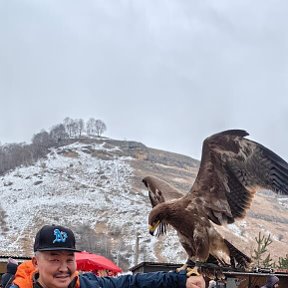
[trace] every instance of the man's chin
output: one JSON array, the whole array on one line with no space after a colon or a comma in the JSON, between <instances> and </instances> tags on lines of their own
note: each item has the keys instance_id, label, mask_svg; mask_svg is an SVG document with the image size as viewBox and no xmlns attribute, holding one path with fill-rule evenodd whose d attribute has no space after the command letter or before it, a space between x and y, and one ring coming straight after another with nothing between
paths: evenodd
<instances>
[{"instance_id":1,"label":"man's chin","mask_svg":"<svg viewBox=\"0 0 288 288\"><path fill-rule=\"evenodd\" d=\"M60 288L64 288L68 287L69 283L70 285L71 279L72 278L68 277L66 278L55 278L55 287Z\"/></svg>"}]
</instances>

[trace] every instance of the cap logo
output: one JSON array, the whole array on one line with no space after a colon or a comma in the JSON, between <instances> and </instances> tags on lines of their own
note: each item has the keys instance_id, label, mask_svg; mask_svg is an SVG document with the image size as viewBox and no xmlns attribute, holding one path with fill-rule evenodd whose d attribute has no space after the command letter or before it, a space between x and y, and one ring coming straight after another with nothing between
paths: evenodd
<instances>
[{"instance_id":1,"label":"cap logo","mask_svg":"<svg viewBox=\"0 0 288 288\"><path fill-rule=\"evenodd\" d=\"M54 229L55 240L54 238L53 243L58 242L60 242L65 243L65 242L68 237L67 233L63 231L61 231L58 229Z\"/></svg>"}]
</instances>

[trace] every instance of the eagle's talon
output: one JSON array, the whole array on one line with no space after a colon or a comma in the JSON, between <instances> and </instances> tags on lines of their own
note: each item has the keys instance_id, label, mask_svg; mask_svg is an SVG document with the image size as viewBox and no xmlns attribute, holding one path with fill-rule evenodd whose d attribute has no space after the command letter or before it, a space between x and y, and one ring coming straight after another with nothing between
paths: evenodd
<instances>
[{"instance_id":1,"label":"eagle's talon","mask_svg":"<svg viewBox=\"0 0 288 288\"><path fill-rule=\"evenodd\" d=\"M186 275L187 277L194 276L199 276L201 275L198 270L198 267L190 268L189 267L185 270L187 271Z\"/></svg>"},{"instance_id":2,"label":"eagle's talon","mask_svg":"<svg viewBox=\"0 0 288 288\"><path fill-rule=\"evenodd\" d=\"M187 264L183 264L181 267L177 268L176 267L176 272L179 272L187 269L188 265Z\"/></svg>"}]
</instances>

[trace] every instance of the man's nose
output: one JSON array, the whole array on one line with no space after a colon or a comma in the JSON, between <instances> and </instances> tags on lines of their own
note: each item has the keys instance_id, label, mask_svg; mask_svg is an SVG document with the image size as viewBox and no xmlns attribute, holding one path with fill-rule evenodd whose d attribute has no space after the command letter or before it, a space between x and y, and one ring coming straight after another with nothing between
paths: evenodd
<instances>
[{"instance_id":1,"label":"man's nose","mask_svg":"<svg viewBox=\"0 0 288 288\"><path fill-rule=\"evenodd\" d=\"M59 271L64 271L64 272L68 271L68 264L64 261L62 261L60 262Z\"/></svg>"}]
</instances>

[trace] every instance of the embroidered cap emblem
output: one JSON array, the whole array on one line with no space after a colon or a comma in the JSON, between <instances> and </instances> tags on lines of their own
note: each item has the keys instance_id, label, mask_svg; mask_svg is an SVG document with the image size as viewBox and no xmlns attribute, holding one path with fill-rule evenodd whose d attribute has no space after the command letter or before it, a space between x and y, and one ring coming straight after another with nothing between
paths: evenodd
<instances>
[{"instance_id":1,"label":"embroidered cap emblem","mask_svg":"<svg viewBox=\"0 0 288 288\"><path fill-rule=\"evenodd\" d=\"M58 229L54 229L55 240L54 238L53 243L58 242L60 242L65 243L65 242L68 237L67 233L63 231L61 231Z\"/></svg>"}]
</instances>

